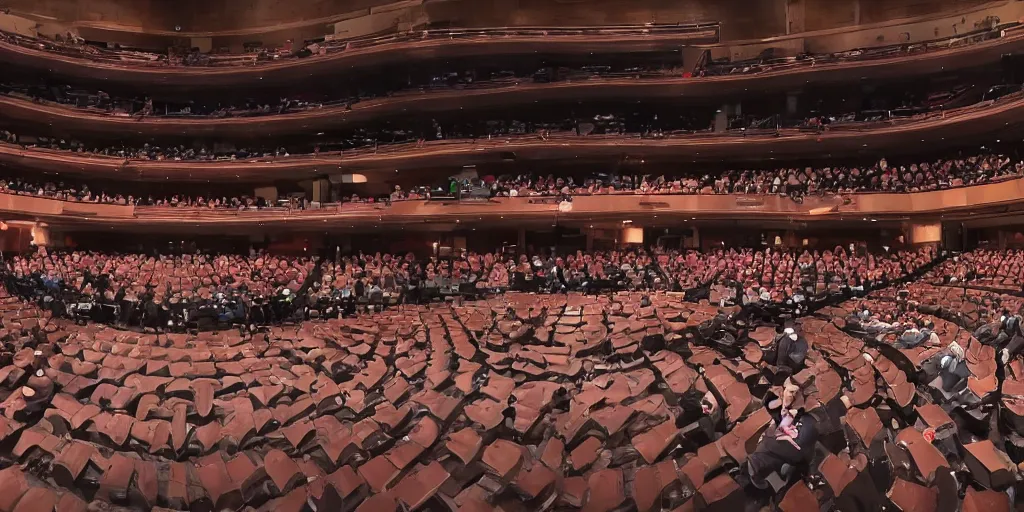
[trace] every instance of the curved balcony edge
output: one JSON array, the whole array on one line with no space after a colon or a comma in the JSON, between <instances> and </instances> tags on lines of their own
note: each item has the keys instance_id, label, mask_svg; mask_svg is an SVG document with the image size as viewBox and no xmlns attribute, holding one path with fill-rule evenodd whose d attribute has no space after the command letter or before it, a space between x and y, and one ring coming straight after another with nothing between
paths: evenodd
<instances>
[{"instance_id":1,"label":"curved balcony edge","mask_svg":"<svg viewBox=\"0 0 1024 512\"><path fill-rule=\"evenodd\" d=\"M450 38L407 39L401 36L391 37L396 41L349 48L337 53L254 66L208 67L141 67L94 61L21 46L0 40L0 62L52 73L117 83L204 87L228 86L259 79L262 85L288 81L297 78L305 79L340 69L382 65L407 60L535 53L539 51L569 54L599 51L631 52L678 49L681 45L705 40L718 32L714 29L672 34L624 35L537 35L529 36L517 35Z\"/></svg>"},{"instance_id":2,"label":"curved balcony edge","mask_svg":"<svg viewBox=\"0 0 1024 512\"><path fill-rule=\"evenodd\" d=\"M635 27L638 33L626 34L613 31L606 35L590 33L562 35L557 27L550 29L556 32L548 35L543 28L521 29L532 34L515 33L515 29L466 29L451 37L440 37L424 31L420 38L412 34L398 34L371 39L370 44L360 43L333 54L252 66L201 67L135 66L86 59L0 41L0 61L57 74L118 83L205 87L228 86L258 79L262 85L309 78L343 68L351 69L371 65L375 66L405 60L493 55L513 55L539 52L571 54L601 51L631 52L659 50L677 50L690 43L697 49L740 46L758 47L778 42L778 38L727 43L701 44L718 36L718 24L694 24L693 30L678 32L646 32L647 27ZM900 58L877 58L822 65L834 71L847 66L851 75L867 73L890 74L894 76L923 72L915 62L919 62L929 70L957 69L979 65L982 61L1019 50L1024 44L1024 29L1020 25L1003 30L1002 37L957 46L965 38L950 37L948 49L933 50L917 55L921 60L907 60L911 68L901 69ZM816 32L794 34L785 38L816 37ZM512 30L512 35L494 35L487 31ZM851 27L844 32L856 32L863 27ZM807 76L809 66L804 62L803 74Z\"/></svg>"},{"instance_id":3,"label":"curved balcony edge","mask_svg":"<svg viewBox=\"0 0 1024 512\"><path fill-rule=\"evenodd\" d=\"M225 228L230 227L308 229L378 227L382 225L412 227L433 224L469 227L495 225L502 223L577 223L630 220L636 223L678 221L686 219L775 220L807 222L858 220L915 220L962 217L1024 203L1024 178L1016 177L986 184L936 191L901 194L870 193L829 196L808 196L800 204L785 196L771 195L637 195L628 194L577 196L568 205L546 197L493 198L489 200L443 201L409 200L389 204L336 204L308 210L269 209L253 211L187 208L127 206L63 201L39 197L0 193L0 214L10 220L33 220L70 228L90 229L135 227L162 230L191 229L195 227Z\"/></svg>"},{"instance_id":4,"label":"curved balcony edge","mask_svg":"<svg viewBox=\"0 0 1024 512\"><path fill-rule=\"evenodd\" d=\"M861 152L866 148L874 152L890 150L903 151L920 144L945 144L946 135L963 143L1021 124L1024 99L1019 93L996 101L913 118L835 126L826 131L792 129L764 132L699 133L655 139L617 136L580 136L557 134L544 138L535 134L476 140L451 140L384 146L338 153L224 161L143 161L101 156L82 156L77 153L0 144L0 165L18 169L57 172L68 175L142 181L210 182L224 180L243 180L252 182L277 179L300 179L353 172L389 172L443 166L481 165L512 159L546 161L569 160L582 163L639 155L656 160L688 158L694 161L712 158L739 160L754 158L785 158L813 152L826 155Z\"/></svg>"}]
</instances>

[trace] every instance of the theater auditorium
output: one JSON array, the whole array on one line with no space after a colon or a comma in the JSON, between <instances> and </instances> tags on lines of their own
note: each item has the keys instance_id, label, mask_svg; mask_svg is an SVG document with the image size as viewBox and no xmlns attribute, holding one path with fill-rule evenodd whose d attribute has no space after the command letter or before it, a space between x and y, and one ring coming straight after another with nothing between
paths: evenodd
<instances>
[{"instance_id":1,"label":"theater auditorium","mask_svg":"<svg viewBox=\"0 0 1024 512\"><path fill-rule=\"evenodd\" d=\"M1024 509L1024 7L1019 0L230 0L0 0L0 512L172 511L373 512L1006 512Z\"/></svg>"}]
</instances>

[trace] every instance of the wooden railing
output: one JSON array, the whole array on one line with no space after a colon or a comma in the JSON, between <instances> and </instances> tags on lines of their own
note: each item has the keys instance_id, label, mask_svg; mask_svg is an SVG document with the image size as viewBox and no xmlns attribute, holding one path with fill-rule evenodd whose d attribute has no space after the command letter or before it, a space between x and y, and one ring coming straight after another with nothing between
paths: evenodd
<instances>
[{"instance_id":1,"label":"wooden railing","mask_svg":"<svg viewBox=\"0 0 1024 512\"><path fill-rule=\"evenodd\" d=\"M482 28L446 28L387 33L346 39L335 39L331 36L319 44L328 56L358 50L397 45L413 46L436 41L462 41L466 42L511 39L557 43L560 39L594 41L628 38L644 38L648 39L667 38L674 40L709 43L718 41L720 30L718 22L687 24L602 26L598 27L504 27ZM56 56L87 60L95 63L132 67L167 68L171 63L167 54L141 51L108 49L90 45L71 44L0 31L0 44L32 51L49 53ZM300 59L297 55L298 47L295 51L270 50L266 53L275 58L260 61L256 52L239 54L205 54L190 67L239 67L272 66L283 61L296 61Z\"/></svg>"},{"instance_id":2,"label":"wooden railing","mask_svg":"<svg viewBox=\"0 0 1024 512\"><path fill-rule=\"evenodd\" d=\"M507 27L487 29L438 29L376 35L356 39L323 41L326 55L297 58L291 53L283 53L272 59L259 60L255 54L210 55L189 66L170 64L166 56L160 54L77 47L8 34L0 43L0 59L21 65L44 69L54 73L67 73L122 82L132 81L163 85L228 86L245 79L286 80L295 78L269 71L302 66L302 78L330 70L335 59L346 59L345 63L352 66L378 65L399 59L435 57L442 53L452 56L555 49L562 44L562 51L591 52L601 45L620 51L663 49L719 41L719 23L687 25L653 25L606 27ZM730 82L747 79L759 81L762 77L814 73L828 79L828 70L878 69L880 73L900 74L925 72L919 66L949 69L979 65L1024 46L1024 34L1017 23L1007 23L993 30L981 30L934 41L883 45L866 50L856 49L817 54L807 59L769 59L755 64L757 78L742 73L714 78ZM771 46L776 38L717 46L723 48ZM900 68L899 62L912 62L907 69ZM712 77L695 80L711 83ZM858 26L842 30L855 32ZM793 54L808 51L801 48Z\"/></svg>"},{"instance_id":3,"label":"wooden railing","mask_svg":"<svg viewBox=\"0 0 1024 512\"><path fill-rule=\"evenodd\" d=\"M596 220L662 218L781 218L806 221L833 220L839 218L933 216L941 213L964 212L1024 202L1024 178L1013 178L993 183L938 191L899 194L879 193L809 196L800 202L779 195L634 195L630 194L575 196L569 205L534 197L496 198L488 200L440 201L410 200L390 203L349 203L324 205L315 209L270 208L255 210L241 210L226 208L203 208L128 206L65 201L41 197L0 193L0 214L15 218L31 218L58 224L62 221L102 225L129 224L164 226L188 224L265 224L277 221L318 226L324 223L362 225L437 222L487 222L501 219L548 220Z\"/></svg>"},{"instance_id":4,"label":"wooden railing","mask_svg":"<svg viewBox=\"0 0 1024 512\"><path fill-rule=\"evenodd\" d=\"M0 193L0 212L13 213L26 216L54 219L59 219L63 216L92 218L97 220L128 219L133 219L136 209L132 206L85 202L66 201L43 197L8 193Z\"/></svg>"}]
</instances>

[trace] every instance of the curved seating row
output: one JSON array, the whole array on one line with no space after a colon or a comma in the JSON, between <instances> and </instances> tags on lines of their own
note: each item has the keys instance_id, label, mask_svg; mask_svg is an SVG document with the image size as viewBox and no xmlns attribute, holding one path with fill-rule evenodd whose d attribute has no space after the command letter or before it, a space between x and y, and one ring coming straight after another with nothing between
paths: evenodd
<instances>
[{"instance_id":1,"label":"curved seating row","mask_svg":"<svg viewBox=\"0 0 1024 512\"><path fill-rule=\"evenodd\" d=\"M1 503L9 511L82 511L114 505L200 510L247 507L284 512L317 509L371 511L414 510L501 510L508 506L578 510L733 510L754 502L786 512L851 508L935 511L941 499L959 507L959 486L965 484L965 510L1011 511L1007 490L1019 476L1020 448L988 426L1000 420L1018 435L1020 359L1007 363L1005 381L997 377L995 349L972 332L973 326L918 311L884 292L866 300L851 300L791 324L804 349L785 348L781 324L744 321L735 309L688 303L671 294L555 295L512 294L490 301L399 308L368 316L279 327L261 333L138 334L96 326L75 326L7 297L0 306L3 324L0 436L19 463L0 473ZM888 308L934 326L934 336L909 349L895 343L903 328L877 336L857 330L854 314L865 307ZM792 471L768 476L774 492L757 492L747 474L759 471L767 456L793 463ZM952 394L942 388L938 361L955 356L965 373L963 388ZM917 290L949 308L973 303L961 294ZM788 428L777 420L779 399L799 412L801 420ZM796 453L772 447L792 431ZM813 428L809 445L794 432ZM869 467L897 468L879 477Z\"/></svg>"}]
</instances>

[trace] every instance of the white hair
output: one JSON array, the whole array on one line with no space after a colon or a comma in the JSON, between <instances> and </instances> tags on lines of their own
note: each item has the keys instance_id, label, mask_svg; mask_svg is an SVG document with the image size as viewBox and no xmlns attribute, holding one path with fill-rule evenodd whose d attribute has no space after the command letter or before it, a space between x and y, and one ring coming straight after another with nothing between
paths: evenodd
<instances>
[{"instance_id":1,"label":"white hair","mask_svg":"<svg viewBox=\"0 0 1024 512\"><path fill-rule=\"evenodd\" d=\"M964 349L955 341L954 341L949 344L948 349L951 354L959 360L963 360L965 357Z\"/></svg>"}]
</instances>

